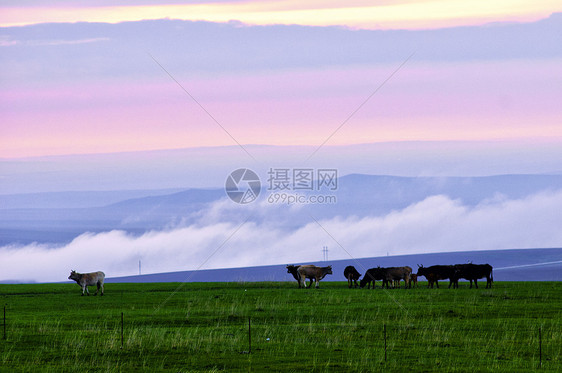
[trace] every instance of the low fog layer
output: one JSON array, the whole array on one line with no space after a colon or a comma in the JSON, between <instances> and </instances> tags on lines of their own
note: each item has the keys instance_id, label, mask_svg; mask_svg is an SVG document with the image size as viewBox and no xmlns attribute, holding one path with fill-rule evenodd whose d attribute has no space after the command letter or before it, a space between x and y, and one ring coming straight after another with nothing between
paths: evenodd
<instances>
[{"instance_id":1,"label":"low fog layer","mask_svg":"<svg viewBox=\"0 0 562 373\"><path fill-rule=\"evenodd\" d=\"M210 268L220 268L315 261L322 257L321 248L328 245L331 260L402 254L537 247L561 247L562 235L559 224L562 219L562 190L538 193L524 198L488 200L474 206L468 205L444 195L431 196L409 206L380 216L317 218L310 214L305 206L275 206L264 201L244 206L238 206L224 199L213 203L212 208L202 211L198 222L185 225L179 223L165 230L151 231L137 236L118 230L95 234L84 233L69 243L52 246L41 244L0 247L0 280L51 281L64 281L71 269L81 272L103 270L108 277L138 274L138 260L142 261L143 273L151 273ZM292 219L298 223L292 227L286 222Z\"/></svg>"}]
</instances>

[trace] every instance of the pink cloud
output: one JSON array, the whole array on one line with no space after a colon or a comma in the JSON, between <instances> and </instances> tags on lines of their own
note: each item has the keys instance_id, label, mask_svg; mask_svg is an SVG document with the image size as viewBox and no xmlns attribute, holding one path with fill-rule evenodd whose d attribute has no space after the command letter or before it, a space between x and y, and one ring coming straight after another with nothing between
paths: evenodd
<instances>
[{"instance_id":1,"label":"pink cloud","mask_svg":"<svg viewBox=\"0 0 562 373\"><path fill-rule=\"evenodd\" d=\"M562 65L555 61L509 61L509 62L446 64L433 65L416 63L407 65L361 108L331 140L330 144L348 144L379 141L488 139L562 136L562 110L556 101L562 94ZM118 81L85 82L81 84L42 88L22 88L0 92L3 122L0 132L2 139L2 157L66 153L104 152L234 144L232 140L170 79L164 76L161 80L144 82ZM301 70L264 74L253 74L198 78L178 76L178 80L239 142L281 145L317 145L328 137L385 80L396 66L376 66L349 69Z\"/></svg>"}]
</instances>

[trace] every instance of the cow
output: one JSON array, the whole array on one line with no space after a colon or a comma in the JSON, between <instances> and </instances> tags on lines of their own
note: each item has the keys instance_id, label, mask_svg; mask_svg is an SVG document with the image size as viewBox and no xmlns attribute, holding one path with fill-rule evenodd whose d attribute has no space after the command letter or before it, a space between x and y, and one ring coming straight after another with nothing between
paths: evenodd
<instances>
[{"instance_id":1,"label":"cow","mask_svg":"<svg viewBox=\"0 0 562 373\"><path fill-rule=\"evenodd\" d=\"M81 286L82 290L82 297L85 291L89 297L90 294L87 286L97 285L97 289L94 294L96 296L101 287L101 296L105 295L104 294L104 282L105 276L104 272L98 271L99 272L86 273L82 274L72 270L68 279L76 281L77 284Z\"/></svg>"},{"instance_id":2,"label":"cow","mask_svg":"<svg viewBox=\"0 0 562 373\"><path fill-rule=\"evenodd\" d=\"M439 289L438 280L450 279L449 289L453 283L454 276L455 272L454 266L450 265L436 265L428 267L423 267L423 265L418 265L418 271L417 276L425 276L428 281L428 289L429 287L433 288L434 283Z\"/></svg>"},{"instance_id":3,"label":"cow","mask_svg":"<svg viewBox=\"0 0 562 373\"><path fill-rule=\"evenodd\" d=\"M373 268L368 269L363 277L360 282L360 288L364 288L366 284L368 289L369 289L371 285L371 281L373 284L373 289L375 289L376 281L377 280L384 280L386 277L386 273L385 268L381 268L379 265L379 267Z\"/></svg>"},{"instance_id":4,"label":"cow","mask_svg":"<svg viewBox=\"0 0 562 373\"><path fill-rule=\"evenodd\" d=\"M454 265L455 271L453 281L453 287L458 289L458 281L461 277L470 281L470 288L472 288L472 280L476 288L478 288L477 284L477 280L484 277L487 279L487 283L486 288L491 288L493 280L493 276L492 272L493 268L491 265L487 264L480 265L469 263L465 264L458 264Z\"/></svg>"},{"instance_id":5,"label":"cow","mask_svg":"<svg viewBox=\"0 0 562 373\"><path fill-rule=\"evenodd\" d=\"M301 286L300 279L300 276L298 272L299 265L288 265L286 266L287 270L287 274L288 273L292 274L295 279L298 283L300 289ZM311 287L315 279L313 276L307 278L310 280L308 287ZM313 267L313 265L305 265L305 267Z\"/></svg>"},{"instance_id":6,"label":"cow","mask_svg":"<svg viewBox=\"0 0 562 373\"><path fill-rule=\"evenodd\" d=\"M413 282L414 287L417 287L417 279L418 275L412 273L410 276L410 284L412 284Z\"/></svg>"},{"instance_id":7,"label":"cow","mask_svg":"<svg viewBox=\"0 0 562 373\"><path fill-rule=\"evenodd\" d=\"M405 267L398 267L400 268L404 268L408 271L409 275L408 278L410 279L407 281L405 281L405 286L409 288L411 288L411 278L412 268L408 266L403 266ZM393 286L396 287L400 288L400 284L401 278L399 278L393 280Z\"/></svg>"},{"instance_id":8,"label":"cow","mask_svg":"<svg viewBox=\"0 0 562 373\"><path fill-rule=\"evenodd\" d=\"M327 275L332 273L332 266L323 267L319 267L311 265L310 266L300 266L297 268L300 278L299 283L304 287L306 278L314 277L316 283L315 287L319 289L319 282Z\"/></svg>"},{"instance_id":9,"label":"cow","mask_svg":"<svg viewBox=\"0 0 562 373\"><path fill-rule=\"evenodd\" d=\"M361 276L361 274L352 266L347 266L344 270L344 275L348 282L348 288L352 287L354 282L354 287L358 287L357 279L358 281Z\"/></svg>"},{"instance_id":10,"label":"cow","mask_svg":"<svg viewBox=\"0 0 562 373\"><path fill-rule=\"evenodd\" d=\"M387 268L383 268L384 272L383 285L384 288L385 284L387 288L389 288L389 284L393 284L393 287L397 286L400 287L400 280L404 279L405 283L405 288L408 288L410 281L410 274L412 270L410 267L389 267Z\"/></svg>"}]
</instances>

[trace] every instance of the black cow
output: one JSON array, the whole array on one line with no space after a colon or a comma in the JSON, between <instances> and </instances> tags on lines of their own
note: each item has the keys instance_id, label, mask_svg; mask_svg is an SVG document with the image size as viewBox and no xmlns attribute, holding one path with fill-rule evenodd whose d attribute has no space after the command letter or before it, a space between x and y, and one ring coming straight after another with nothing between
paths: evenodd
<instances>
[{"instance_id":1,"label":"black cow","mask_svg":"<svg viewBox=\"0 0 562 373\"><path fill-rule=\"evenodd\" d=\"M487 283L486 288L491 288L493 280L493 276L492 272L493 268L491 265L487 264L480 265L470 263L466 264L458 264L454 265L455 271L453 281L453 287L458 289L458 280L462 278L470 281L470 288L472 288L472 280L476 288L478 288L477 284L477 280L485 277L487 279Z\"/></svg>"},{"instance_id":2,"label":"black cow","mask_svg":"<svg viewBox=\"0 0 562 373\"><path fill-rule=\"evenodd\" d=\"M361 274L352 266L347 266L344 270L344 275L348 282L348 287L351 288L354 284L354 288L358 286L357 279L358 281L361 276Z\"/></svg>"},{"instance_id":3,"label":"black cow","mask_svg":"<svg viewBox=\"0 0 562 373\"><path fill-rule=\"evenodd\" d=\"M415 288L416 286L417 288L417 280L418 276L419 275L411 273L413 274L410 275L410 288L412 283L413 284Z\"/></svg>"},{"instance_id":4,"label":"black cow","mask_svg":"<svg viewBox=\"0 0 562 373\"><path fill-rule=\"evenodd\" d=\"M360 284L360 288L364 288L366 284L369 290L371 283L372 281L373 283L373 290L375 287L375 280L380 280L385 281L387 276L385 268L378 267L376 268L372 268L367 270L363 278L361 279Z\"/></svg>"},{"instance_id":5,"label":"black cow","mask_svg":"<svg viewBox=\"0 0 562 373\"><path fill-rule=\"evenodd\" d=\"M417 276L425 276L428 281L428 287L434 288L433 287L434 282L438 289L438 280L442 280L449 279L449 288L452 286L455 273L455 269L453 265L436 265L428 267L423 267L423 265L419 265Z\"/></svg>"}]
</instances>

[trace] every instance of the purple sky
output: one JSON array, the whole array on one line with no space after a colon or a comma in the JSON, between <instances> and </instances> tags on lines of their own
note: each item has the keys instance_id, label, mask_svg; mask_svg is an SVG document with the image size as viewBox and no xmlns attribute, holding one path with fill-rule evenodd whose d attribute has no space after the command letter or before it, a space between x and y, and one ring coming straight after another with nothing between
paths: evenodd
<instances>
[{"instance_id":1,"label":"purple sky","mask_svg":"<svg viewBox=\"0 0 562 373\"><path fill-rule=\"evenodd\" d=\"M97 153L233 145L234 141L152 59L151 54L240 144L299 145L319 146L349 117L345 125L330 138L328 144L339 145L395 141L508 140L549 141L562 139L562 109L558 102L562 94L562 67L558 36L562 28L560 13L535 22L403 31L357 30L328 26L242 26L236 23L227 24L185 21L139 21L123 23L76 23L42 24L0 28L0 43L2 71L0 92L2 117L0 157L11 158L47 155Z\"/></svg>"}]
</instances>

